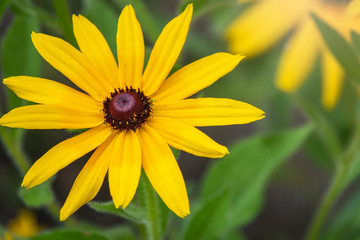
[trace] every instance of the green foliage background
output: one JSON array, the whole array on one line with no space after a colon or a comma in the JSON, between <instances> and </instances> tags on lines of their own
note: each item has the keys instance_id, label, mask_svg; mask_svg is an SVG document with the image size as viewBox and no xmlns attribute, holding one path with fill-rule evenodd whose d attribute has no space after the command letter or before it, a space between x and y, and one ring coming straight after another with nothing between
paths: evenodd
<instances>
[{"instance_id":1,"label":"green foliage background","mask_svg":"<svg viewBox=\"0 0 360 240\"><path fill-rule=\"evenodd\" d=\"M89 203L66 222L58 222L58 213L75 177L86 160L86 156L60 172L56 178L30 190L20 189L21 180L29 166L50 147L73 134L65 131L26 131L0 127L2 146L0 153L1 162L0 205L1 232L7 231L9 220L15 217L17 209L27 207L35 211L39 222L46 226L42 232L31 238L35 240L50 239L152 239L162 239L223 239L302 239L319 203L328 185L340 178L333 200L328 209L333 209L325 220L325 227L321 229L319 239L356 239L360 237L360 216L357 207L359 197L358 188L359 160L356 141L348 148L352 134L356 132L358 99L355 79L360 79L359 57L360 37L353 32L351 45L322 21L313 16L330 48L351 78L347 79L340 102L334 110L325 112L320 105L320 69L319 62L304 86L296 94L288 95L277 90L274 85L274 77L278 61L286 39L262 56L254 59L242 61L236 69L202 92L201 96L230 98L247 102L265 111L266 118L256 123L240 126L200 128L217 141L230 147L230 155L220 160L203 159L180 153L179 163L185 177L191 205L191 215L185 219L179 219L165 207L145 177L139 187L136 199L124 210L114 209L105 185L94 202ZM54 0L2 0L0 4L1 77L20 75L40 76L71 85L71 83L42 59L31 43L30 35L32 31L45 33L63 38L77 47L72 31L71 14L82 14L91 20L102 32L115 54L116 50L115 40L117 20L122 8L129 3L133 5L142 27L149 52L161 30L169 20L181 12L189 1L142 0L82 0L76 1ZM227 50L223 34L226 26L234 17L246 8L246 4L238 6L234 1L199 0L194 2L194 15L186 43L177 64L181 66L213 53ZM17 106L27 104L2 85L0 89L0 111L1 115ZM353 159L344 162L336 159ZM154 201L148 204L150 197Z\"/></svg>"}]
</instances>

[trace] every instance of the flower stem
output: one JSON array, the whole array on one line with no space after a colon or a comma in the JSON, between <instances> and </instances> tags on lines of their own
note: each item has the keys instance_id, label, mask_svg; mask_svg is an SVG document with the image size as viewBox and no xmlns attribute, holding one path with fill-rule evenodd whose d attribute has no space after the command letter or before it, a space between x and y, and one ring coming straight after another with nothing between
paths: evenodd
<instances>
[{"instance_id":1,"label":"flower stem","mask_svg":"<svg viewBox=\"0 0 360 240\"><path fill-rule=\"evenodd\" d=\"M141 191L139 191L140 197L140 201L143 206L147 211L147 215L148 219L144 223L146 239L151 240L157 240L162 239L160 225L161 227L160 211L159 207L158 200L151 184L146 176L144 172L142 172L142 176L140 180L140 183Z\"/></svg>"},{"instance_id":2,"label":"flower stem","mask_svg":"<svg viewBox=\"0 0 360 240\"><path fill-rule=\"evenodd\" d=\"M348 147L347 151L344 153L335 166L335 174L333 179L326 193L323 198L315 215L311 223L307 234L305 240L314 240L318 239L318 235L321 230L324 223L329 212L346 186L355 176L351 174L351 170L354 162L358 157L360 153L359 147L360 141L360 118L358 113L356 124L356 129Z\"/></svg>"},{"instance_id":3,"label":"flower stem","mask_svg":"<svg viewBox=\"0 0 360 240\"><path fill-rule=\"evenodd\" d=\"M311 223L307 234L305 238L307 240L316 240L319 233L329 212L336 201L342 190L344 175L346 172L345 168L339 167L336 172L334 177L326 193L323 198Z\"/></svg>"},{"instance_id":4,"label":"flower stem","mask_svg":"<svg viewBox=\"0 0 360 240\"><path fill-rule=\"evenodd\" d=\"M337 162L340 158L342 151L342 147L338 136L335 131L333 127L323 114L322 114L320 110L315 107L312 103L305 98L296 94L291 95L295 101L301 108L305 113L310 120L315 124L317 133L324 147L329 154L329 155L333 157L333 161L337 164Z\"/></svg>"}]
</instances>

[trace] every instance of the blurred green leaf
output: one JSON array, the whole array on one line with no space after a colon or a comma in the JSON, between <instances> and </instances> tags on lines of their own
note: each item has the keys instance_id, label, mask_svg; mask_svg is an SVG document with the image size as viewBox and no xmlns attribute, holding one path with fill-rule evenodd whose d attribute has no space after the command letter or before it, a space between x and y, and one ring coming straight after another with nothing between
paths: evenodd
<instances>
[{"instance_id":1,"label":"blurred green leaf","mask_svg":"<svg viewBox=\"0 0 360 240\"><path fill-rule=\"evenodd\" d=\"M326 23L317 16L313 14L313 19L315 20L316 24L329 48L338 61L349 75L354 78L358 81L360 81L360 67L359 56L357 56L355 50L339 33Z\"/></svg>"},{"instance_id":2,"label":"blurred green leaf","mask_svg":"<svg viewBox=\"0 0 360 240\"><path fill-rule=\"evenodd\" d=\"M110 229L103 229L102 228L101 233L105 236L110 240L136 240L132 232L129 228L117 226Z\"/></svg>"},{"instance_id":3,"label":"blurred green leaf","mask_svg":"<svg viewBox=\"0 0 360 240\"><path fill-rule=\"evenodd\" d=\"M99 234L93 233L82 232L71 230L52 230L54 231L45 232L39 235L30 238L30 239L35 240L50 240L48 239L55 240L104 240L108 240L108 238Z\"/></svg>"},{"instance_id":4,"label":"blurred green leaf","mask_svg":"<svg viewBox=\"0 0 360 240\"><path fill-rule=\"evenodd\" d=\"M95 225L87 221L86 222L82 221L83 222L76 222L76 226L75 224L67 224L66 227L59 229L58 229L54 231L65 232L72 232L83 233L87 235L101 235L102 240L104 236L105 237L110 240L136 240L133 233L132 229L128 226L120 225L116 225L108 227L101 226L97 225Z\"/></svg>"},{"instance_id":5,"label":"blurred green leaf","mask_svg":"<svg viewBox=\"0 0 360 240\"><path fill-rule=\"evenodd\" d=\"M280 165L292 154L298 149L312 130L312 126L308 125L297 129L279 132L273 134L256 136L237 143L231 147L229 155L223 159L216 162L211 166L205 177L202 194L202 201L206 202L198 212L193 213L189 220L188 226L196 225L198 229L196 233L191 233L201 239L207 239L208 235L203 229L207 229L206 225L203 225L204 221L197 222L204 218L198 215L206 214L217 211L217 205L213 203L214 210L208 208L206 203L213 201L217 202L216 195L225 198L224 193L229 192L230 204L228 210L219 218L225 221L220 223L223 227L222 231L225 233L245 224L252 220L259 211L263 202L263 192L267 182L276 168ZM189 235L189 231L195 231L193 227L187 229L185 236ZM218 234L218 228L212 234Z\"/></svg>"},{"instance_id":6,"label":"blurred green leaf","mask_svg":"<svg viewBox=\"0 0 360 240\"><path fill-rule=\"evenodd\" d=\"M37 208L48 205L54 201L53 190L52 192L51 185L52 182L53 181L49 180L45 182L32 188L28 189L23 188L23 187L18 190L18 194L25 204L27 206L33 208Z\"/></svg>"},{"instance_id":7,"label":"blurred green leaf","mask_svg":"<svg viewBox=\"0 0 360 240\"><path fill-rule=\"evenodd\" d=\"M99 29L104 36L108 43L111 49L115 56L117 56L116 51L116 38L118 15L105 1L91 0L84 0L84 15L92 21Z\"/></svg>"},{"instance_id":8,"label":"blurred green leaf","mask_svg":"<svg viewBox=\"0 0 360 240\"><path fill-rule=\"evenodd\" d=\"M7 8L11 1L12 0L4 0L0 1L0 19L2 19L3 13L4 13L6 8Z\"/></svg>"},{"instance_id":9,"label":"blurred green leaf","mask_svg":"<svg viewBox=\"0 0 360 240\"><path fill-rule=\"evenodd\" d=\"M36 17L36 12L32 4L30 4L29 0L12 0L11 5L11 10L15 15L20 17L31 18L35 19Z\"/></svg>"},{"instance_id":10,"label":"blurred green leaf","mask_svg":"<svg viewBox=\"0 0 360 240\"><path fill-rule=\"evenodd\" d=\"M146 215L146 214L143 209L131 203L124 209L120 208L116 209L113 202L109 201L104 203L98 202L90 202L89 205L92 209L96 210L96 211L110 214L124 218L132 221L136 223L142 223L147 220Z\"/></svg>"},{"instance_id":11,"label":"blurred green leaf","mask_svg":"<svg viewBox=\"0 0 360 240\"><path fill-rule=\"evenodd\" d=\"M73 31L72 21L68 8L66 0L54 0L53 2L55 11L56 13L58 25L61 27L65 40L74 46L78 45L77 44Z\"/></svg>"},{"instance_id":12,"label":"blurred green leaf","mask_svg":"<svg viewBox=\"0 0 360 240\"><path fill-rule=\"evenodd\" d=\"M3 39L1 47L1 58L3 73L3 77L6 77L20 75L25 75L38 76L40 73L40 56L36 51L32 43L31 38L31 31L37 31L39 28L38 22L35 20L30 18L19 16L15 16L13 20L12 24L6 33ZM10 110L14 108L22 105L22 100L17 97L12 91L8 90L8 106Z\"/></svg>"},{"instance_id":13,"label":"blurred green leaf","mask_svg":"<svg viewBox=\"0 0 360 240\"><path fill-rule=\"evenodd\" d=\"M227 217L230 206L230 199L229 192L222 192L210 200L209 200L204 203L199 211L192 215L191 220L187 222L184 239L186 240L199 239L212 239L218 236L223 230L226 226L227 222Z\"/></svg>"},{"instance_id":14,"label":"blurred green leaf","mask_svg":"<svg viewBox=\"0 0 360 240\"><path fill-rule=\"evenodd\" d=\"M360 52L360 35L357 33L353 31L351 31L351 34L352 44L355 48L357 50L358 56Z\"/></svg>"},{"instance_id":15,"label":"blurred green leaf","mask_svg":"<svg viewBox=\"0 0 360 240\"><path fill-rule=\"evenodd\" d=\"M328 227L324 228L325 230L321 238L323 240L352 239L360 239L360 212L358 209L360 198L360 192L355 190L356 192L351 195L347 197L347 201L343 203L337 211L336 216L332 220L328 226Z\"/></svg>"},{"instance_id":16,"label":"blurred green leaf","mask_svg":"<svg viewBox=\"0 0 360 240\"><path fill-rule=\"evenodd\" d=\"M200 0L196 1L190 0L183 0L180 4L178 10L179 13L183 11L185 9L187 5L193 3L194 5L194 19L195 19L208 13L212 11L217 11L221 8L225 8L228 10L234 7L239 5L238 1L234 0L224 0L220 1L216 0Z\"/></svg>"}]
</instances>

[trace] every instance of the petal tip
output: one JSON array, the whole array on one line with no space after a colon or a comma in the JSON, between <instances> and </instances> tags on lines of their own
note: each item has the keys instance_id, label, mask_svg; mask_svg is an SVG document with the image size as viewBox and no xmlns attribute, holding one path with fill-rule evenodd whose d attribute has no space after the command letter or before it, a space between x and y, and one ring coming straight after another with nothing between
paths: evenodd
<instances>
[{"instance_id":1,"label":"petal tip","mask_svg":"<svg viewBox=\"0 0 360 240\"><path fill-rule=\"evenodd\" d=\"M246 57L245 55L241 54L237 54L235 55L238 60L240 61Z\"/></svg>"},{"instance_id":2,"label":"petal tip","mask_svg":"<svg viewBox=\"0 0 360 240\"><path fill-rule=\"evenodd\" d=\"M183 13L187 13L185 15L189 14L191 17L193 13L193 3L189 3L191 4L188 4Z\"/></svg>"},{"instance_id":3,"label":"petal tip","mask_svg":"<svg viewBox=\"0 0 360 240\"><path fill-rule=\"evenodd\" d=\"M67 211L65 211L64 206L60 211L60 221L65 221L69 216L69 212Z\"/></svg>"}]
</instances>

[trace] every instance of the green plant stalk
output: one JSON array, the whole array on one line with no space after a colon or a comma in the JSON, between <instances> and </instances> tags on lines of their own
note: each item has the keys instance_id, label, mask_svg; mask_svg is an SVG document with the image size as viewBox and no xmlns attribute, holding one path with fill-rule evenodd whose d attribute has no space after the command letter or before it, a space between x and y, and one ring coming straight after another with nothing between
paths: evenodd
<instances>
[{"instance_id":1,"label":"green plant stalk","mask_svg":"<svg viewBox=\"0 0 360 240\"><path fill-rule=\"evenodd\" d=\"M160 228L161 224L159 205L157 201L155 193L151 184L147 178L144 172L142 172L142 177L141 177L139 185L141 186L141 195L140 200L143 206L147 211L147 218L148 218L141 227L145 227L145 238L149 240L157 240L162 239L161 232Z\"/></svg>"},{"instance_id":2,"label":"green plant stalk","mask_svg":"<svg viewBox=\"0 0 360 240\"><path fill-rule=\"evenodd\" d=\"M307 240L316 240L319 233L329 212L341 193L343 188L344 177L346 173L346 169L342 167L338 167L336 171L335 175L320 204L316 212L308 230L307 234L305 238Z\"/></svg>"},{"instance_id":3,"label":"green plant stalk","mask_svg":"<svg viewBox=\"0 0 360 240\"><path fill-rule=\"evenodd\" d=\"M333 206L345 188L348 184L348 174L351 170L352 164L360 154L359 143L360 145L360 119L357 115L356 131L355 131L347 150L339 160L335 166L335 174L331 183L319 206L317 211L311 223L305 238L307 240L316 240L323 226L327 216Z\"/></svg>"},{"instance_id":4,"label":"green plant stalk","mask_svg":"<svg viewBox=\"0 0 360 240\"><path fill-rule=\"evenodd\" d=\"M333 160L336 165L338 162L341 158L342 151L342 147L339 139L333 127L327 120L325 116L309 101L303 97L294 93L292 96L294 100L300 107L304 111L307 116L315 125L316 132L317 132L321 141L329 155L333 157L332 161Z\"/></svg>"}]
</instances>

